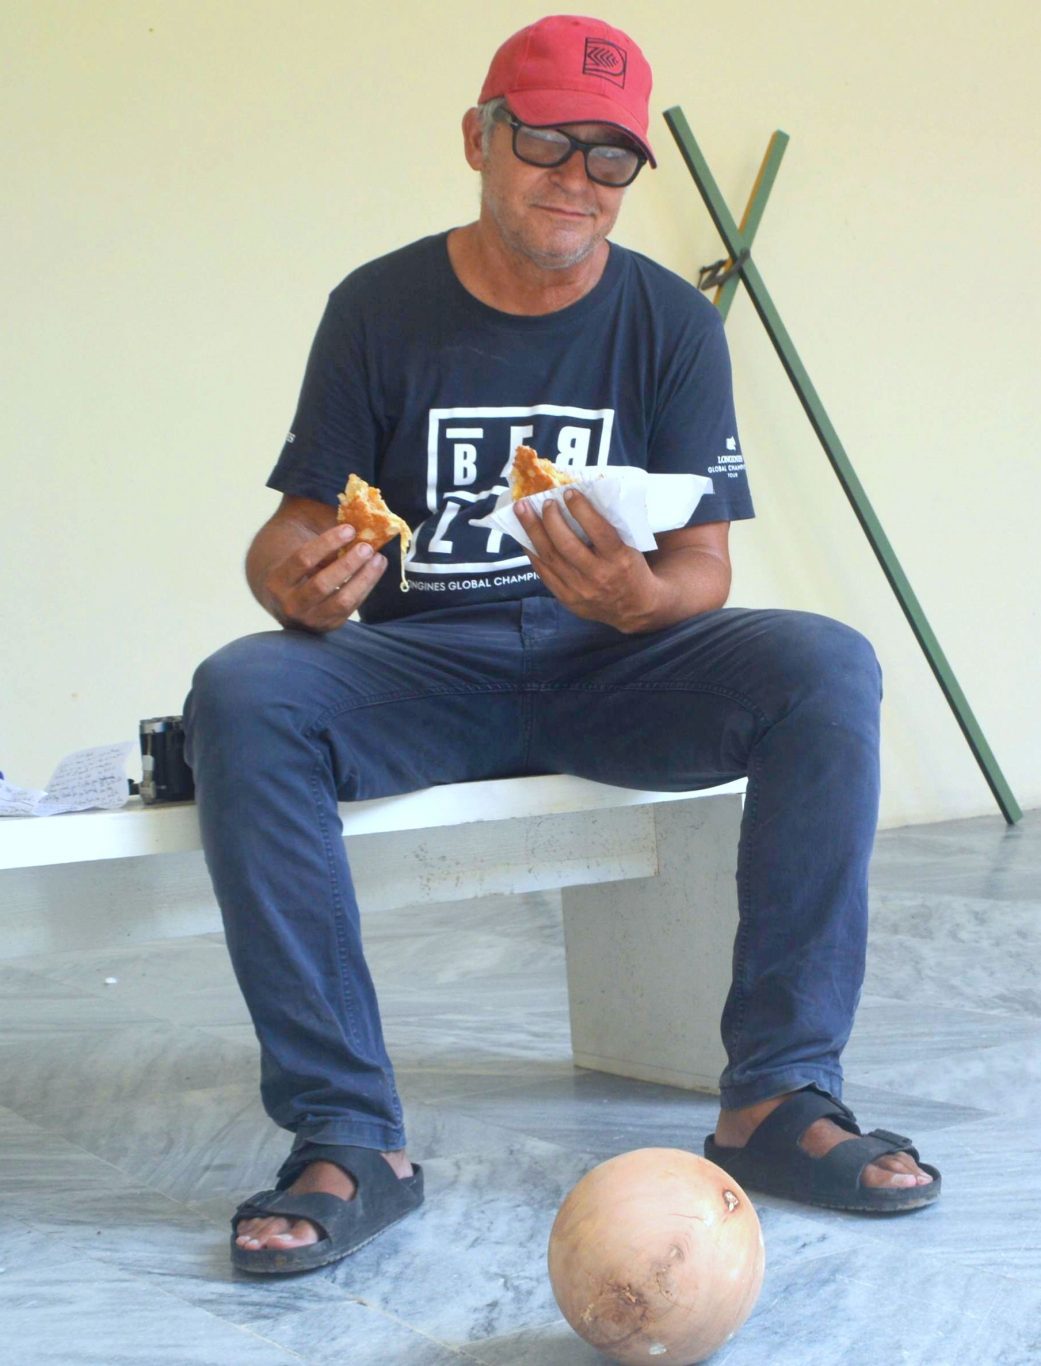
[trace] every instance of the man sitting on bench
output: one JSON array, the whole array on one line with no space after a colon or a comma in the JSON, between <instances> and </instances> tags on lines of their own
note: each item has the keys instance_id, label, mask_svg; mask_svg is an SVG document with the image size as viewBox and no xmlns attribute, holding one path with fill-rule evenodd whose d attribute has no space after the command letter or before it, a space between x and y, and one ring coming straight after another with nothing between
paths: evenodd
<instances>
[{"instance_id":1,"label":"man sitting on bench","mask_svg":"<svg viewBox=\"0 0 1041 1366\"><path fill-rule=\"evenodd\" d=\"M631 38L600 21L557 15L515 34L496 53L476 106L463 117L464 155L482 180L479 218L363 265L332 291L309 358L297 414L269 483L283 498L247 554L248 583L281 628L231 643L199 666L185 715L204 843L234 965L261 1043L263 1104L295 1140L274 1186L235 1211L232 1260L252 1272L305 1270L343 1257L422 1202L422 1172L406 1155L402 1113L364 953L336 804L449 783L558 771L631 788L684 791L748 776L738 871L740 924L722 1030L727 1055L718 1125L704 1151L749 1188L843 1209L896 1212L935 1200L940 1178L899 1135L861 1136L841 1097L841 1062L864 975L868 864L877 817L880 677L871 645L845 625L803 612L729 609L728 523L753 515L736 430L727 351L719 313L688 282L608 240L627 188L654 158L647 134L651 69ZM661 535L649 555L630 548L577 490L567 504L589 543L572 533L557 507L517 507L534 555L484 523L520 443L574 476L606 463L660 473L716 473L689 526ZM415 534L401 591L397 542L378 552L337 521L337 496L352 473L378 488Z\"/></svg>"}]
</instances>

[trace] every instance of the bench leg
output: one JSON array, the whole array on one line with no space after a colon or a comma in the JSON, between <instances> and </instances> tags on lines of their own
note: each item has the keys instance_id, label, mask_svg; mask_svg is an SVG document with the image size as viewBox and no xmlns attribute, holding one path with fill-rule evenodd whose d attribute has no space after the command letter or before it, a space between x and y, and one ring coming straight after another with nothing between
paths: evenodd
<instances>
[{"instance_id":1,"label":"bench leg","mask_svg":"<svg viewBox=\"0 0 1041 1366\"><path fill-rule=\"evenodd\" d=\"M731 980L733 944L737 926L736 859L742 804L740 794L665 803L653 807L659 875L607 885L565 888L562 894L573 1053L578 1066L696 1090L716 1092L725 1059L720 1037L719 1020Z\"/></svg>"}]
</instances>

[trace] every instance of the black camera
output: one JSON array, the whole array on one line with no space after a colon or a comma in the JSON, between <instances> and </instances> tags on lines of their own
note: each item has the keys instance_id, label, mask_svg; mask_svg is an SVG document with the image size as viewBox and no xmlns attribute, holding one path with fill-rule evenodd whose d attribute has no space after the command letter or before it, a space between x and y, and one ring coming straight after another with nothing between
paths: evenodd
<instances>
[{"instance_id":1,"label":"black camera","mask_svg":"<svg viewBox=\"0 0 1041 1366\"><path fill-rule=\"evenodd\" d=\"M139 731L142 762L142 779L138 790L143 802L150 804L191 800L194 796L194 782L192 773L184 758L185 735L182 716L167 716L142 720L139 724Z\"/></svg>"}]
</instances>

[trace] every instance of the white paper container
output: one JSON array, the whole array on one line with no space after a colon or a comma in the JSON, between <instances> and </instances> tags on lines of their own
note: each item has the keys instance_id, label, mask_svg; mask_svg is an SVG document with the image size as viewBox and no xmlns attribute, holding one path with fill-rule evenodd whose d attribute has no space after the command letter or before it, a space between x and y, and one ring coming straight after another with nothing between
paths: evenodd
<instances>
[{"instance_id":1,"label":"white paper container","mask_svg":"<svg viewBox=\"0 0 1041 1366\"><path fill-rule=\"evenodd\" d=\"M572 484L529 496L525 501L541 516L543 505L549 501L558 503L569 526L584 542L588 539L568 510L564 498L565 489L579 489L599 513L614 526L624 542L643 552L656 549L655 533L676 529L686 524L702 497L713 490L712 480L706 477L686 474L652 474L631 466L614 466L586 475ZM501 496L492 510L473 524L493 527L511 536L529 551L535 551L516 514L512 494L508 491Z\"/></svg>"}]
</instances>

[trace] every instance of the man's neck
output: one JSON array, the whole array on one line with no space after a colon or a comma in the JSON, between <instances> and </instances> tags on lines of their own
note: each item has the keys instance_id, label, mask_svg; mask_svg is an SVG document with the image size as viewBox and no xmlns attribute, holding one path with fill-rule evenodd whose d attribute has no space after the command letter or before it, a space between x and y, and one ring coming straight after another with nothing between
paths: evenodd
<instances>
[{"instance_id":1,"label":"man's neck","mask_svg":"<svg viewBox=\"0 0 1041 1366\"><path fill-rule=\"evenodd\" d=\"M446 243L453 270L464 288L482 302L500 311L520 315L536 316L555 312L576 302L590 292L600 280L609 256L607 241L598 242L588 256L573 265L555 269L546 268L508 247L497 233L489 231L487 225L479 221L450 232Z\"/></svg>"}]
</instances>

